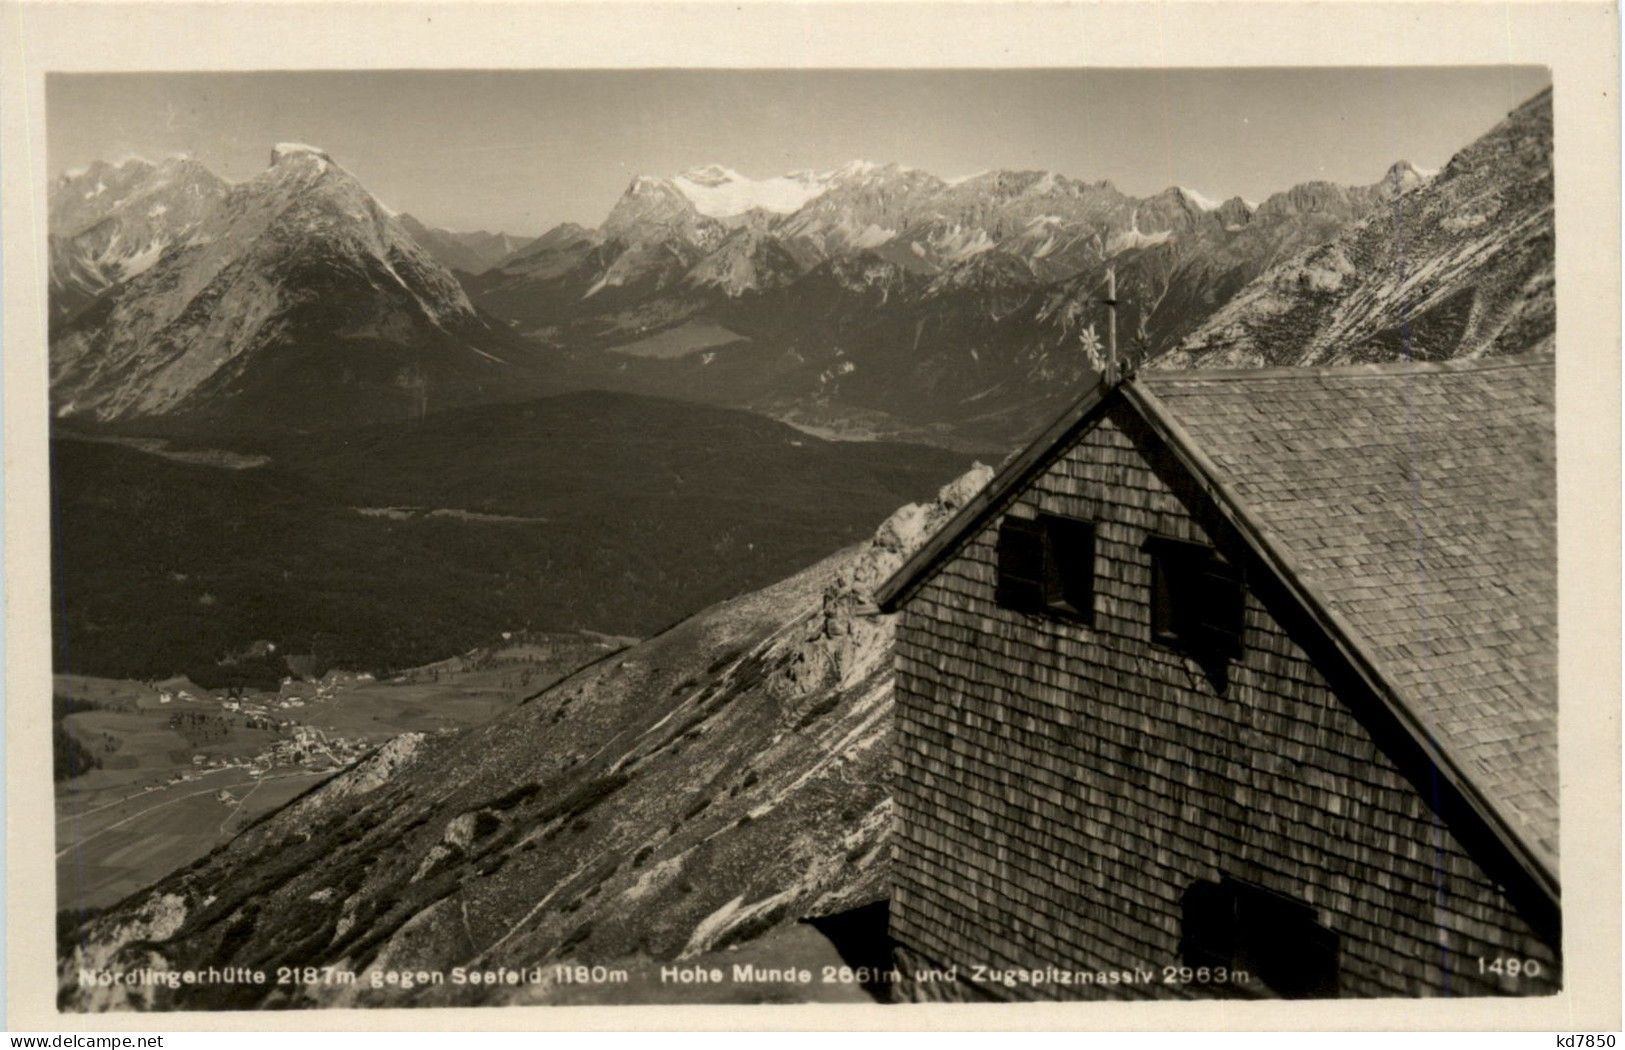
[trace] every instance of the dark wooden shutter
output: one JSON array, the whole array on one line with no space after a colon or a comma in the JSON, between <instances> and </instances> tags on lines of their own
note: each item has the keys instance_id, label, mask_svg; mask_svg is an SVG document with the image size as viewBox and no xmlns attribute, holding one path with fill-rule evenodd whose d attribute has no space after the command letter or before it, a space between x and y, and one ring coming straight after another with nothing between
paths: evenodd
<instances>
[{"instance_id":1,"label":"dark wooden shutter","mask_svg":"<svg viewBox=\"0 0 1625 1050\"><path fill-rule=\"evenodd\" d=\"M1286 987L1281 989L1283 996L1291 998L1330 998L1339 996L1340 951L1339 936L1335 932L1317 923L1311 923L1302 928L1302 940L1298 963Z\"/></svg>"},{"instance_id":2,"label":"dark wooden shutter","mask_svg":"<svg viewBox=\"0 0 1625 1050\"><path fill-rule=\"evenodd\" d=\"M1165 550L1154 548L1152 552L1150 608L1150 624L1153 641L1165 645L1177 644L1179 635L1176 615L1175 578L1177 571Z\"/></svg>"},{"instance_id":3,"label":"dark wooden shutter","mask_svg":"<svg viewBox=\"0 0 1625 1050\"><path fill-rule=\"evenodd\" d=\"M1183 541L1153 536L1146 544L1152 558L1151 627L1153 640L1159 643L1189 650L1195 647L1197 641L1199 597L1196 593L1195 577L1206 551L1200 546Z\"/></svg>"},{"instance_id":4,"label":"dark wooden shutter","mask_svg":"<svg viewBox=\"0 0 1625 1050\"><path fill-rule=\"evenodd\" d=\"M1205 652L1215 657L1230 659L1240 654L1244 615L1244 598L1239 575L1233 565L1211 552L1191 568L1193 584L1190 601L1193 623L1194 642Z\"/></svg>"},{"instance_id":5,"label":"dark wooden shutter","mask_svg":"<svg viewBox=\"0 0 1625 1050\"><path fill-rule=\"evenodd\" d=\"M1043 527L1036 521L1006 515L1000 527L997 544L998 576L995 600L1000 607L1026 612L1040 611L1044 606L1045 592L1045 544Z\"/></svg>"},{"instance_id":6,"label":"dark wooden shutter","mask_svg":"<svg viewBox=\"0 0 1625 1050\"><path fill-rule=\"evenodd\" d=\"M1059 517L1043 518L1046 528L1050 569L1046 583L1046 601L1050 608L1072 619L1091 623L1094 603L1095 531L1093 523L1078 519Z\"/></svg>"},{"instance_id":7,"label":"dark wooden shutter","mask_svg":"<svg viewBox=\"0 0 1625 1050\"><path fill-rule=\"evenodd\" d=\"M1179 649L1201 660L1224 662L1241 655L1245 604L1239 569L1207 546L1169 538L1151 536L1145 547L1151 555L1150 629L1154 642Z\"/></svg>"}]
</instances>

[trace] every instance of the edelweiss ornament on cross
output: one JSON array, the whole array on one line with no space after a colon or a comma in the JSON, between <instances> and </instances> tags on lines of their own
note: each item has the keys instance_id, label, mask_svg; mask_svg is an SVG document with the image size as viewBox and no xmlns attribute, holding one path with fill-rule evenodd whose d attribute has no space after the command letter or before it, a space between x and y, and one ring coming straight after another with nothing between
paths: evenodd
<instances>
[{"instance_id":1,"label":"edelweiss ornament on cross","mask_svg":"<svg viewBox=\"0 0 1625 1050\"><path fill-rule=\"evenodd\" d=\"M1092 323L1081 332L1079 337L1081 346L1091 366L1095 371L1104 373L1106 366L1103 344Z\"/></svg>"}]
</instances>

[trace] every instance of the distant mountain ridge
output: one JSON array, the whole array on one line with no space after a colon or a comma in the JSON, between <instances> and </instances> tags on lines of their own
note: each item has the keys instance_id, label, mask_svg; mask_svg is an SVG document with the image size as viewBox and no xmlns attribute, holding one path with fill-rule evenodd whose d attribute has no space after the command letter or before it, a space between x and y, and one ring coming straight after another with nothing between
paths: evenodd
<instances>
[{"instance_id":1,"label":"distant mountain ridge","mask_svg":"<svg viewBox=\"0 0 1625 1050\"><path fill-rule=\"evenodd\" d=\"M551 346L590 347L631 355L614 379L631 389L742 405L786 418L831 418L839 431L855 418L888 418L880 425L914 437L945 430L985 447L1019 440L1041 417L1092 379L1095 366L1078 346L1084 331L1102 328L1105 272L1118 272L1124 353L1134 359L1168 350L1256 276L1283 258L1325 242L1384 202L1424 184L1427 178L1402 161L1371 186L1304 183L1255 205L1236 197L1218 203L1181 186L1138 199L1105 182L1088 182L1045 171L992 171L952 181L900 165L856 162L828 171L752 181L715 165L667 178L636 177L598 229L561 225L489 271L464 281L474 302L521 334ZM642 360L642 344L658 335L663 347L659 363Z\"/></svg>"},{"instance_id":2,"label":"distant mountain ridge","mask_svg":"<svg viewBox=\"0 0 1625 1050\"><path fill-rule=\"evenodd\" d=\"M53 396L58 411L114 420L217 410L221 397L275 406L276 418L386 418L453 405L594 386L744 407L834 435L899 437L983 450L1019 442L1098 374L1107 270L1116 273L1120 352L1126 364L1273 360L1324 320L1324 344L1311 359L1380 355L1408 337L1435 355L1524 341L1520 332L1550 330L1540 311L1494 305L1539 300L1502 285L1549 275L1550 118L1514 121L1527 132L1511 152L1494 129L1433 176L1401 161L1366 187L1307 181L1255 203L1174 186L1145 198L1050 171L992 171L950 180L899 165L864 162L755 180L719 165L633 179L598 228L565 223L526 243L499 235L451 234L379 207L335 207L315 235L323 248L257 255L218 289L233 309L200 306L180 327L154 322L177 286L193 297L209 283L178 276L221 256L220 237L244 237L225 215L262 179L219 190L221 204L165 233L116 240L160 247L104 258L54 235ZM1395 251L1418 258L1453 242L1466 254L1437 272L1414 267L1400 297L1390 286L1349 297L1322 285L1331 273L1349 273L1365 288ZM1497 240L1500 224L1470 211L1475 192L1506 201L1531 224ZM60 201L97 218L88 172L61 181ZM360 337L380 352L369 357L334 353ZM351 201L373 200L348 174ZM268 356L263 350L292 342L301 352ZM392 276L392 252L415 277ZM247 289L286 292L271 305ZM1496 257L1516 239L1517 265ZM1463 342L1445 332L1465 326L1477 334ZM1545 94L1518 111L1550 109Z\"/></svg>"},{"instance_id":3,"label":"distant mountain ridge","mask_svg":"<svg viewBox=\"0 0 1625 1050\"><path fill-rule=\"evenodd\" d=\"M405 230L442 265L455 273L478 274L533 243L535 238L482 230L470 231L456 231L427 226L410 214L402 213L398 217Z\"/></svg>"},{"instance_id":4,"label":"distant mountain ridge","mask_svg":"<svg viewBox=\"0 0 1625 1050\"><path fill-rule=\"evenodd\" d=\"M991 171L952 181L895 164L854 161L835 169L752 180L720 165L708 165L663 178L641 175L634 178L596 232L571 224L556 228L593 233L594 244L614 244L616 253L661 244L678 256L705 255L723 248L741 228L774 240L805 269L823 260L869 250L917 272L939 272L984 252L1000 250L1024 259L1041 279L1071 276L1092 261L1208 224L1235 230L1261 213L1267 222L1316 211L1357 213L1387 184L1409 189L1423 178L1403 161L1373 187L1339 187L1329 183L1305 183L1254 205L1236 196L1220 203L1177 185L1148 198L1134 198L1104 181L1088 183L1049 171ZM561 248L550 233L500 264L500 270L515 277L544 264ZM735 296L764 287L756 281L710 282L697 277Z\"/></svg>"}]
</instances>

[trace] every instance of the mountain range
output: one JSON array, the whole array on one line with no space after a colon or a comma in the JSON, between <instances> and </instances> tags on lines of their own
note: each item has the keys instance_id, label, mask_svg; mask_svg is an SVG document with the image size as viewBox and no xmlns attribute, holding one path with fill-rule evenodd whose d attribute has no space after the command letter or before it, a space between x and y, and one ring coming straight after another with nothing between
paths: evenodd
<instances>
[{"instance_id":1,"label":"mountain range","mask_svg":"<svg viewBox=\"0 0 1625 1050\"><path fill-rule=\"evenodd\" d=\"M997 171L951 180L897 165L865 162L756 180L714 164L667 177L637 176L597 228L565 223L530 241L499 234L451 234L387 210L333 160L312 147L279 146L266 173L230 186L189 160L95 166L60 178L52 190L52 397L57 414L109 421L251 419L258 425L322 426L340 421L410 417L444 407L598 387L723 403L843 436L902 436L975 448L1008 448L1093 378L1102 362L1083 337L1104 332L1104 275L1116 272L1122 354L1128 363L1277 360L1312 327L1325 330L1305 359L1514 351L1550 341L1551 136L1549 91L1532 99L1433 174L1400 162L1370 186L1306 182L1259 201L1213 200L1178 186L1146 198L1049 171ZM1369 294L1341 295L1343 279L1370 284Z\"/></svg>"},{"instance_id":2,"label":"mountain range","mask_svg":"<svg viewBox=\"0 0 1625 1050\"><path fill-rule=\"evenodd\" d=\"M156 164L141 158L128 158L116 164L99 162L63 173L50 188L48 225L50 241L50 301L53 319L67 316L110 287L145 272L172 245L188 238L225 198L230 186L191 157L179 154Z\"/></svg>"},{"instance_id":3,"label":"mountain range","mask_svg":"<svg viewBox=\"0 0 1625 1050\"><path fill-rule=\"evenodd\" d=\"M502 232L478 231L455 231L427 226L411 215L402 213L399 218L404 229L443 266L455 273L478 274L533 243L536 238L516 236Z\"/></svg>"},{"instance_id":4,"label":"mountain range","mask_svg":"<svg viewBox=\"0 0 1625 1050\"><path fill-rule=\"evenodd\" d=\"M591 347L637 359L622 381L688 397L722 400L778 415L833 415L838 422L880 412L909 435L940 425L991 444L1006 444L1030 426L1033 410L1066 400L1094 374L1096 364L1077 348L1082 330L1103 326L1104 271L1118 271L1123 332L1142 336L1129 352L1149 356L1168 348L1275 262L1328 240L1385 202L1428 181L1408 164L1396 164L1380 182L1358 188L1311 182L1254 204L1235 198L1218 204L1177 186L1147 199L1049 172L993 172L953 181L894 165L854 163L835 170L754 182L714 165L665 179L635 178L599 229L562 225L467 284L475 301L523 335L562 347Z\"/></svg>"}]
</instances>

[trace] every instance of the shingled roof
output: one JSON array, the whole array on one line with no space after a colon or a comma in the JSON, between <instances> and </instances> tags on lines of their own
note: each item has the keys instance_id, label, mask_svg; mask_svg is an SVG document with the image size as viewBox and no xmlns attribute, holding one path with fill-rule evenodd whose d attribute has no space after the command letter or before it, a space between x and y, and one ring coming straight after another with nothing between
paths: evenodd
<instances>
[{"instance_id":1,"label":"shingled roof","mask_svg":"<svg viewBox=\"0 0 1625 1050\"><path fill-rule=\"evenodd\" d=\"M1547 357L1513 361L1148 375L1139 381L1208 457L1217 475L1272 539L1322 604L1344 621L1409 707L1489 800L1555 870L1558 852L1554 392L1553 360Z\"/></svg>"},{"instance_id":2,"label":"shingled roof","mask_svg":"<svg viewBox=\"0 0 1625 1050\"><path fill-rule=\"evenodd\" d=\"M1555 898L1558 851L1554 391L1554 360L1541 356L1490 361L1155 373L1132 377L1116 389L1205 481L1242 533L1366 674L1426 748ZM1108 392L1093 392L999 475L986 491L876 593L883 607L895 607L1049 459L1041 446L1056 447L1091 421Z\"/></svg>"}]
</instances>

